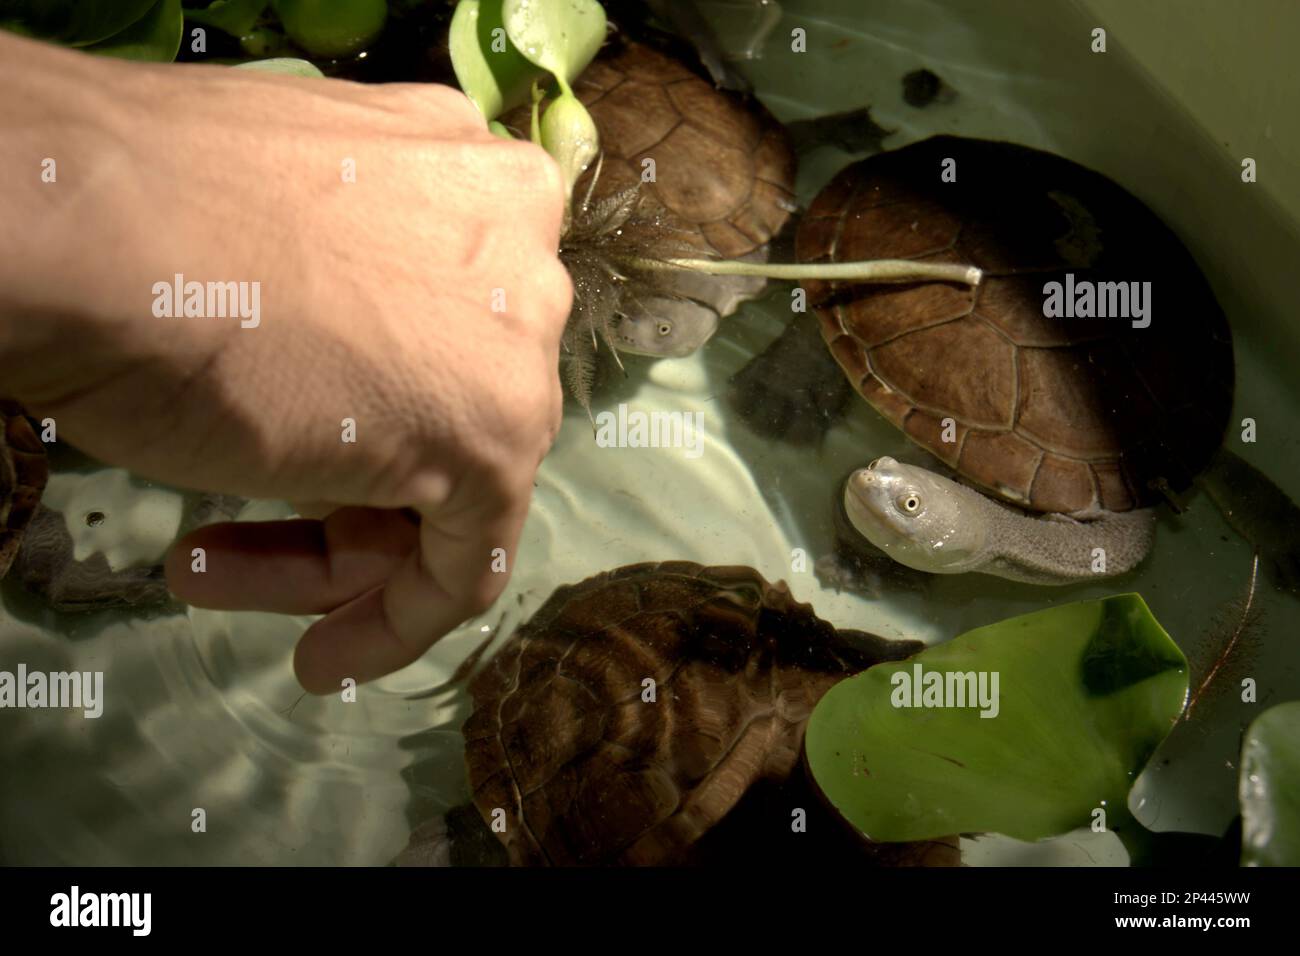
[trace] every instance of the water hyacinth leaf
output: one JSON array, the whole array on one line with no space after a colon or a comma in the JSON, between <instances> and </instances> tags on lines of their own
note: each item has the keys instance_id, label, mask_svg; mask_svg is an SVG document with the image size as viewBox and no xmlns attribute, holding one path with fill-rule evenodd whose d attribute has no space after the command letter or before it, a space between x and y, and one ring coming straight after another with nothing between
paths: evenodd
<instances>
[{"instance_id":1,"label":"water hyacinth leaf","mask_svg":"<svg viewBox=\"0 0 1300 956\"><path fill-rule=\"evenodd\" d=\"M1242 814L1242 864L1249 866L1300 866L1300 700L1272 707L1256 719L1248 729L1243 743L1239 791Z\"/></svg>"},{"instance_id":2,"label":"water hyacinth leaf","mask_svg":"<svg viewBox=\"0 0 1300 956\"><path fill-rule=\"evenodd\" d=\"M293 57L298 51L284 34L267 26L257 26L238 37L240 48L246 56L258 59L277 57Z\"/></svg>"},{"instance_id":3,"label":"water hyacinth leaf","mask_svg":"<svg viewBox=\"0 0 1300 956\"><path fill-rule=\"evenodd\" d=\"M1187 692L1187 661L1136 593L1054 607L973 630L900 663L874 667L832 688L815 709L806 734L808 764L823 792L847 819L874 840L904 841L937 837L954 832L996 832L1029 842L1092 824L1095 810L1105 809L1108 827L1131 822L1125 803L1131 784L1180 714ZM923 689L927 673L983 673L989 692L997 675L996 716L981 718L981 707L895 707L892 699L907 700L919 666Z\"/></svg>"},{"instance_id":4,"label":"water hyacinth leaf","mask_svg":"<svg viewBox=\"0 0 1300 956\"><path fill-rule=\"evenodd\" d=\"M79 0L31 0L17 6L19 10L5 15L14 17L7 25L22 33L74 46L83 46L99 42L119 33L140 19L154 7L158 0L116 0L112 2L83 2Z\"/></svg>"},{"instance_id":5,"label":"water hyacinth leaf","mask_svg":"<svg viewBox=\"0 0 1300 956\"><path fill-rule=\"evenodd\" d=\"M322 78L325 74L311 62L297 58L270 58L237 64L236 68L248 69L293 76L313 78Z\"/></svg>"},{"instance_id":6,"label":"water hyacinth leaf","mask_svg":"<svg viewBox=\"0 0 1300 956\"><path fill-rule=\"evenodd\" d=\"M89 52L138 61L169 62L174 60L180 47L184 18L180 0L157 0L153 7L142 17L124 30L101 42L84 48Z\"/></svg>"},{"instance_id":7,"label":"water hyacinth leaf","mask_svg":"<svg viewBox=\"0 0 1300 956\"><path fill-rule=\"evenodd\" d=\"M557 162L565 176L566 194L571 194L576 181L597 154L599 138L595 123L582 103L570 92L565 92L550 103L543 114L537 132L542 146Z\"/></svg>"},{"instance_id":8,"label":"water hyacinth leaf","mask_svg":"<svg viewBox=\"0 0 1300 956\"><path fill-rule=\"evenodd\" d=\"M509 41L502 20L502 0L461 0L454 12L449 32L449 47L454 71L461 88L488 121L527 101L532 83L544 75L543 71L524 57Z\"/></svg>"},{"instance_id":9,"label":"water hyacinth leaf","mask_svg":"<svg viewBox=\"0 0 1300 956\"><path fill-rule=\"evenodd\" d=\"M387 17L387 0L272 0L272 5L286 34L299 46L314 56L334 58L352 55L369 45L381 32Z\"/></svg>"},{"instance_id":10,"label":"water hyacinth leaf","mask_svg":"<svg viewBox=\"0 0 1300 956\"><path fill-rule=\"evenodd\" d=\"M505 27L511 41L528 60L553 74L566 92L569 85L590 63L604 42L606 31L606 17L603 9L596 0L505 0L502 8Z\"/></svg>"},{"instance_id":11,"label":"water hyacinth leaf","mask_svg":"<svg viewBox=\"0 0 1300 956\"><path fill-rule=\"evenodd\" d=\"M197 24L216 28L235 37L241 37L249 33L267 5L268 0L216 0L204 9L185 9L186 18Z\"/></svg>"}]
</instances>

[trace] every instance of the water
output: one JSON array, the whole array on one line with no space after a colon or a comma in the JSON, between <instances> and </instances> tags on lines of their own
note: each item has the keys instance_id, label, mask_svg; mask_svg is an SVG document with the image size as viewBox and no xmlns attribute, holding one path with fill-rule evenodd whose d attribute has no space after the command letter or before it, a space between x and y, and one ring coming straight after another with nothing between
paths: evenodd
<instances>
[{"instance_id":1,"label":"water","mask_svg":"<svg viewBox=\"0 0 1300 956\"><path fill-rule=\"evenodd\" d=\"M629 378L597 397L597 410L626 402L638 409L704 413L706 444L697 460L675 450L597 448L585 414L573 407L541 474L509 591L492 611L444 639L415 666L362 689L355 704L301 697L290 667L292 646L309 619L193 610L183 614L62 616L47 612L6 581L0 658L45 670L104 670L108 701L99 721L56 711L0 711L0 856L9 863L172 864L383 863L404 847L412 825L466 799L459 729L466 712L463 694L441 688L459 662L487 636L499 643L558 586L625 563L669 559L753 566L770 579L782 579L834 624L933 641L1044 605L1136 589L1184 650L1199 637L1216 607L1240 591L1251 553L1203 498L1183 517L1162 516L1154 553L1138 573L1106 584L1044 590L979 576L940 578L925 592L886 591L876 601L822 589L811 573L790 574L792 548L816 557L831 550L831 498L846 471L882 454L906 457L910 445L855 395L847 417L814 452L761 440L730 416L723 399L728 378L781 333L788 318L788 286L777 284L731 319L699 354L683 360L627 360ZM1249 414L1261 421L1261 442L1237 450L1300 498L1297 383L1282 371L1299 333L1283 325L1285 271L1255 281L1295 229L1254 194L1221 195L1235 166L1193 122L1141 76L1116 42L1104 64L1077 49L1089 26L1071 9L1036 3L998 3L998 23L989 22L988 3L875 2L869 23L847 15L858 3L785 3L785 17L746 66L762 99L785 121L871 104L892 148L937 132L1003 137L1062 153L1117 178L1167 217L1198 256L1235 327L1238 373L1235 421ZM1259 706L1220 704L1207 724L1175 730L1134 790L1138 816L1155 828L1221 833L1234 814L1239 728L1264 706L1300 697L1300 680L1288 642L1300 623L1296 601L1267 590L1265 646L1254 667L1263 694ZM1112 835L1081 832L1031 846L994 836L964 845L966 862L1123 863L1124 855ZM932 69L960 94L954 102L917 111L903 103L900 77L921 66ZM826 149L802 163L798 192L804 203L849 157ZM793 62L784 52L792 26L808 30L809 53ZM283 516L284 506L259 501L244 510L245 520ZM110 521L136 500L120 488L103 507ZM190 830L195 808L206 811L207 833Z\"/></svg>"}]
</instances>

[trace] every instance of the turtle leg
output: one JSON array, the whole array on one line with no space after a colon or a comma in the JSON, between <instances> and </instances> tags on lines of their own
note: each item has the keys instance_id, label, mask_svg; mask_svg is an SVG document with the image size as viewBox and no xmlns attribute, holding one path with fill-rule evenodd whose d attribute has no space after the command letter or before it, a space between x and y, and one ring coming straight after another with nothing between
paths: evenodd
<instances>
[{"instance_id":1,"label":"turtle leg","mask_svg":"<svg viewBox=\"0 0 1300 956\"><path fill-rule=\"evenodd\" d=\"M483 820L473 803L457 806L419 825L412 831L406 848L396 856L390 865L401 867L490 866L507 866L508 860L505 848Z\"/></svg>"},{"instance_id":2,"label":"turtle leg","mask_svg":"<svg viewBox=\"0 0 1300 956\"><path fill-rule=\"evenodd\" d=\"M799 446L819 446L830 428L841 418L852 393L852 388L823 342L811 316L795 315L791 325L763 352L732 377L726 399L734 413L758 434Z\"/></svg>"},{"instance_id":3,"label":"turtle leg","mask_svg":"<svg viewBox=\"0 0 1300 956\"><path fill-rule=\"evenodd\" d=\"M86 612L117 607L144 608L164 606L173 602L161 564L132 567L114 571L103 554L92 554L82 560L75 559L75 547L63 514L39 504L23 537L13 571L25 589L56 610L64 612ZM246 501L239 497L204 493L181 523L177 537L203 525L235 517ZM99 514L98 521L115 520L112 515Z\"/></svg>"},{"instance_id":4,"label":"turtle leg","mask_svg":"<svg viewBox=\"0 0 1300 956\"><path fill-rule=\"evenodd\" d=\"M39 505L23 539L14 570L23 587L56 610L67 612L91 611L114 607L142 608L167 604L171 599L161 565L129 568L114 573L103 554L93 554L81 561L75 559L73 542L61 513Z\"/></svg>"}]
</instances>

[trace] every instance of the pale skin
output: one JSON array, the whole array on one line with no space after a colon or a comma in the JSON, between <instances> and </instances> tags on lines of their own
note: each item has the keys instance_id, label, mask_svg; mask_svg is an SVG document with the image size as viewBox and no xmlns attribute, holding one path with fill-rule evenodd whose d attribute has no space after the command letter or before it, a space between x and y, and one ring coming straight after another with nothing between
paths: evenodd
<instances>
[{"instance_id":1,"label":"pale skin","mask_svg":"<svg viewBox=\"0 0 1300 956\"><path fill-rule=\"evenodd\" d=\"M1100 513L1079 521L1063 515L1028 516L997 503L977 491L921 467L882 457L850 475L844 490L845 509L850 522L861 534L899 563L926 572L948 574L976 572L1039 585L1064 585L1126 573L1141 563L1151 548L1155 520L1151 509Z\"/></svg>"},{"instance_id":2,"label":"pale skin","mask_svg":"<svg viewBox=\"0 0 1300 956\"><path fill-rule=\"evenodd\" d=\"M536 470L559 428L562 398L556 368L572 287L556 256L564 204L563 177L542 149L493 137L470 102L453 89L431 85L371 86L273 76L221 67L137 65L62 50L0 33L0 170L0 221L22 227L0 230L0 392L57 423L58 438L106 462L179 487L296 502L317 520L214 525L178 541L166 560L169 587L196 606L324 615L302 637L293 660L299 681L311 693L335 692L346 678L367 682L413 662L438 638L494 602L509 577L492 569L498 547L511 569ZM151 288L178 273L199 281L259 281L261 325L242 329L238 319L155 317ZM44 158L57 161L57 181L41 182ZM193 548L206 549L206 572L192 571ZM343 419L356 421L356 442L343 443ZM343 182L343 161L355 161L356 183Z\"/></svg>"}]
</instances>

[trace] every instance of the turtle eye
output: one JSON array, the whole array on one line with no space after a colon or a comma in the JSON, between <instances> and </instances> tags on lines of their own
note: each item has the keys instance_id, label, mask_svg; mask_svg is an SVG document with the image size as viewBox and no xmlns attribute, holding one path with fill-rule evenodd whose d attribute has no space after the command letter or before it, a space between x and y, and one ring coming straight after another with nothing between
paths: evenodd
<instances>
[{"instance_id":1,"label":"turtle eye","mask_svg":"<svg viewBox=\"0 0 1300 956\"><path fill-rule=\"evenodd\" d=\"M914 514L919 510L920 504L919 497L915 494L905 494L898 497L896 502L901 511L907 514Z\"/></svg>"},{"instance_id":2,"label":"turtle eye","mask_svg":"<svg viewBox=\"0 0 1300 956\"><path fill-rule=\"evenodd\" d=\"M667 322L661 322L657 327L657 331L660 336L666 336L671 333L673 328L671 324Z\"/></svg>"}]
</instances>

